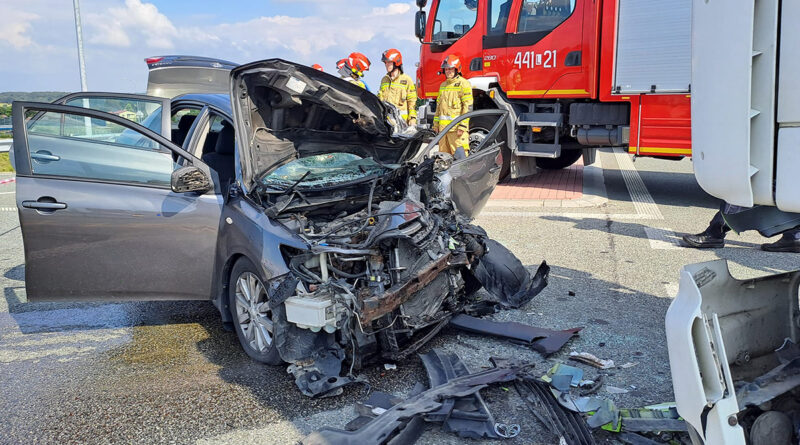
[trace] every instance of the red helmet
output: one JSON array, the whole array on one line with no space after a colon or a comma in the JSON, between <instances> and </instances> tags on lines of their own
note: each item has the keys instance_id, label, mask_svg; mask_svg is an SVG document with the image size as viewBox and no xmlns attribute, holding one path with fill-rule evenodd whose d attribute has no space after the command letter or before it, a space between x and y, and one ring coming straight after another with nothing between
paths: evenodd
<instances>
[{"instance_id":1,"label":"red helmet","mask_svg":"<svg viewBox=\"0 0 800 445\"><path fill-rule=\"evenodd\" d=\"M353 52L348 56L347 63L351 70L360 77L365 71L369 70L371 63L367 57L363 54L358 52Z\"/></svg>"},{"instance_id":2,"label":"red helmet","mask_svg":"<svg viewBox=\"0 0 800 445\"><path fill-rule=\"evenodd\" d=\"M443 70L447 68L455 68L456 72L461 72L462 65L459 57L453 54L452 54L445 57L442 62L441 67Z\"/></svg>"},{"instance_id":3,"label":"red helmet","mask_svg":"<svg viewBox=\"0 0 800 445\"><path fill-rule=\"evenodd\" d=\"M396 67L402 65L402 54L396 49L392 48L383 52L382 55L381 61L385 63L388 62L393 62Z\"/></svg>"},{"instance_id":4,"label":"red helmet","mask_svg":"<svg viewBox=\"0 0 800 445\"><path fill-rule=\"evenodd\" d=\"M313 64L312 67L313 68L320 71L324 71L323 67L319 64Z\"/></svg>"}]
</instances>

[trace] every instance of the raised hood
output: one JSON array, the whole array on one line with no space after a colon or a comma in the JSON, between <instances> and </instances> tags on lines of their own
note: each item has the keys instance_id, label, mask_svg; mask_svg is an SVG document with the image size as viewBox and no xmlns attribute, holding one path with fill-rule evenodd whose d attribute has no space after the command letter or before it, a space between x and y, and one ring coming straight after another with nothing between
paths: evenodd
<instances>
[{"instance_id":1,"label":"raised hood","mask_svg":"<svg viewBox=\"0 0 800 445\"><path fill-rule=\"evenodd\" d=\"M373 158L382 163L397 163L415 152L421 143L421 135L405 136L395 135L397 130L387 119L389 110L375 95L351 83L313 68L279 59L270 59L237 67L231 71L231 96L241 163L243 184L247 190L251 190L256 179L297 158L324 153L345 152Z\"/></svg>"}]
</instances>

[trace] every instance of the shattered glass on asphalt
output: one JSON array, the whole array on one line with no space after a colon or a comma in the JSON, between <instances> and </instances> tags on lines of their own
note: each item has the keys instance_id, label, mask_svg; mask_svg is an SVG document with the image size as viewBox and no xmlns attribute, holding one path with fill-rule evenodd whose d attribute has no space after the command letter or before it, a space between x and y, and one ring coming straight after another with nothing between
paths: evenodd
<instances>
[{"instance_id":1,"label":"shattered glass on asphalt","mask_svg":"<svg viewBox=\"0 0 800 445\"><path fill-rule=\"evenodd\" d=\"M305 187L312 187L353 181L372 176L385 174L390 170L390 166L382 166L370 158L363 158L350 153L327 153L297 159L282 166L263 178L262 183L267 186L280 187L288 187L294 184L302 178L301 184Z\"/></svg>"}]
</instances>

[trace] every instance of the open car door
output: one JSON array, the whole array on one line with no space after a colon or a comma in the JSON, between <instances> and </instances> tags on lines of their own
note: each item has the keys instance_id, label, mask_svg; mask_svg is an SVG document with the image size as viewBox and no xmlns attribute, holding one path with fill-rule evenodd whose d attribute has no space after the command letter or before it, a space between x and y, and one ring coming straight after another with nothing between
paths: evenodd
<instances>
[{"instance_id":1,"label":"open car door","mask_svg":"<svg viewBox=\"0 0 800 445\"><path fill-rule=\"evenodd\" d=\"M480 110L468 113L458 117L442 130L427 146L432 147L437 145L447 132L454 128L461 122L466 119L484 116L496 117L496 122L478 145L470 149L469 156L464 159L454 161L449 169L439 175L442 185L450 196L457 210L469 219L476 217L484 207L488 201L499 180L503 161L501 151L502 146L505 142L497 141L497 137L507 118L508 112L504 110Z\"/></svg>"},{"instance_id":2,"label":"open car door","mask_svg":"<svg viewBox=\"0 0 800 445\"><path fill-rule=\"evenodd\" d=\"M209 179L211 175L207 166L160 134L119 115L86 108L47 103L15 102L13 106L15 168L17 172L17 203L25 250L27 298L32 300L181 299L208 299L211 295L211 280L222 199L212 191L179 193L172 190L173 178L181 167L193 166Z\"/></svg>"}]
</instances>

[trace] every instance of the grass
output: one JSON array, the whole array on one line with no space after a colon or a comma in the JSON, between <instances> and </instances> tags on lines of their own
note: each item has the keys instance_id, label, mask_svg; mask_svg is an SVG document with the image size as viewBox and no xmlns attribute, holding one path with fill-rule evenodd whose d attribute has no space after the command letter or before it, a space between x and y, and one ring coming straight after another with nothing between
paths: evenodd
<instances>
[{"instance_id":1,"label":"grass","mask_svg":"<svg viewBox=\"0 0 800 445\"><path fill-rule=\"evenodd\" d=\"M0 153L0 172L9 172L13 171L11 164L9 160L9 153Z\"/></svg>"}]
</instances>

